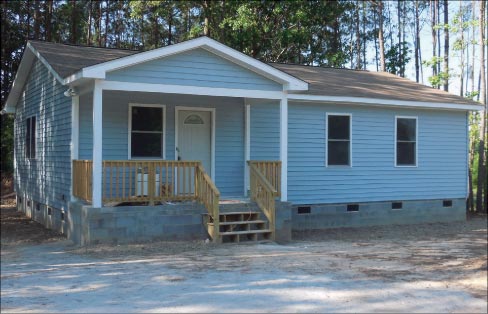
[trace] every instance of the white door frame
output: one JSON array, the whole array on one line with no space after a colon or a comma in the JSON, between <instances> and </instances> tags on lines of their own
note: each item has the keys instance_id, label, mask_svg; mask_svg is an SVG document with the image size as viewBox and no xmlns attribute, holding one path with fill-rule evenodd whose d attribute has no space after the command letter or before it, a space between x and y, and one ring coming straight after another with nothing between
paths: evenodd
<instances>
[{"instance_id":1,"label":"white door frame","mask_svg":"<svg viewBox=\"0 0 488 314\"><path fill-rule=\"evenodd\" d=\"M205 111L211 113L211 151L210 149L211 155L211 171L210 176L215 183L215 140L216 112L215 108L201 107L193 107L179 106L175 106L175 160L178 160L178 152L176 149L178 146L178 137L179 111Z\"/></svg>"}]
</instances>

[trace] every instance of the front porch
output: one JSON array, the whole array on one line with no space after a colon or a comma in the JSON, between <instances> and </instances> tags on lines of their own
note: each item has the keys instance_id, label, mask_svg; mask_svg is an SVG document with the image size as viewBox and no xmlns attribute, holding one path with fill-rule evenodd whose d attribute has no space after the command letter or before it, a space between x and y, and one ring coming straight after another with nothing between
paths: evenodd
<instances>
[{"instance_id":1,"label":"front porch","mask_svg":"<svg viewBox=\"0 0 488 314\"><path fill-rule=\"evenodd\" d=\"M280 195L281 161L249 161L250 177L250 197L252 202L220 202L220 192L204 169L200 161L168 161L164 160L148 161L113 160L103 161L102 180L102 208L93 208L93 163L89 160L73 160L73 195L85 204L78 202L74 207L80 214L70 213L72 221L77 222L74 216L86 218L84 230L93 230L82 236L77 236L83 244L96 243L110 234L118 242L127 237L127 233L135 235L134 241L147 238L139 233L146 234L145 228L154 228L161 231L151 235L151 239L165 237L169 227L161 228L165 221L170 224L169 230L180 225L180 229L172 234L181 235L186 229L190 238L201 231L203 225L214 242L267 239L276 240L276 200ZM171 218L181 222L171 226ZM280 220L278 233L283 234ZM124 222L118 227L121 216ZM127 231L128 225L133 225L131 230ZM106 229L115 228L114 233ZM206 211L200 210L199 203ZM180 223L189 219L189 223ZM78 229L77 234L83 233Z\"/></svg>"}]
</instances>

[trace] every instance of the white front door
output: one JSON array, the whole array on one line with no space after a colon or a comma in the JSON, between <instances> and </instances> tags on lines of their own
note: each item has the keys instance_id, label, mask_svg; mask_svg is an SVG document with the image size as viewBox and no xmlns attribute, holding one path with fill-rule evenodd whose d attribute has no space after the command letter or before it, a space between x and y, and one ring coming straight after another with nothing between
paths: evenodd
<instances>
[{"instance_id":1,"label":"white front door","mask_svg":"<svg viewBox=\"0 0 488 314\"><path fill-rule=\"evenodd\" d=\"M178 134L176 151L178 160L201 161L206 172L210 175L212 171L211 166L211 133L212 117L210 111L186 110L177 110L178 128Z\"/></svg>"}]
</instances>

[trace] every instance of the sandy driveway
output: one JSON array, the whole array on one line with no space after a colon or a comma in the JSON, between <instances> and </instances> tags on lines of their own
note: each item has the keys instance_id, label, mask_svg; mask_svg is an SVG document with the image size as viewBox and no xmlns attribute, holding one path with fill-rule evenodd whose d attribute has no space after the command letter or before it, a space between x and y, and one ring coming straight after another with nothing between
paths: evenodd
<instances>
[{"instance_id":1,"label":"sandy driveway","mask_svg":"<svg viewBox=\"0 0 488 314\"><path fill-rule=\"evenodd\" d=\"M287 245L265 244L243 245L216 245L200 242L166 243L110 247L98 246L87 250L73 248L66 239L34 244L2 243L1 280L1 312L251 312L487 312L486 217L473 219L466 223L356 229L295 234L296 241Z\"/></svg>"}]
</instances>

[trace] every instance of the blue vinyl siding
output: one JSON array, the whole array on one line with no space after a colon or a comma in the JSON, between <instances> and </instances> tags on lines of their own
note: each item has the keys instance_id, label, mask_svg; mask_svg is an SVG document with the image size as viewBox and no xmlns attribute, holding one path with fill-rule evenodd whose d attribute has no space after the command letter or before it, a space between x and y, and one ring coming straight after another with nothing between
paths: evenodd
<instances>
[{"instance_id":1,"label":"blue vinyl siding","mask_svg":"<svg viewBox=\"0 0 488 314\"><path fill-rule=\"evenodd\" d=\"M291 202L301 204L360 202L392 200L408 200L452 198L462 198L466 196L467 169L467 157L466 153L467 141L466 112L374 108L370 107L298 104L290 104L289 108L288 195ZM352 113L352 167L342 166L325 166L326 147L325 142L326 112ZM396 115L418 116L418 167L404 168L394 167L394 128Z\"/></svg>"},{"instance_id":2,"label":"blue vinyl siding","mask_svg":"<svg viewBox=\"0 0 488 314\"><path fill-rule=\"evenodd\" d=\"M67 89L60 84L40 61L35 61L28 79L24 87L24 91L17 104L14 128L14 134L15 142L14 146L16 166L14 171L15 189L18 195L58 209L67 209L67 202L70 198L71 174L71 153L70 149L71 137L71 98L65 97L62 93ZM24 150L25 136L25 120L34 114L37 120L36 133L36 159L26 159Z\"/></svg>"},{"instance_id":3,"label":"blue vinyl siding","mask_svg":"<svg viewBox=\"0 0 488 314\"><path fill-rule=\"evenodd\" d=\"M107 80L129 82L180 85L206 87L229 88L275 91L282 91L282 85L257 74L232 62L200 48L159 59L153 60L126 68L107 73Z\"/></svg>"},{"instance_id":4,"label":"blue vinyl siding","mask_svg":"<svg viewBox=\"0 0 488 314\"><path fill-rule=\"evenodd\" d=\"M166 145L166 160L175 160L175 106L197 107L216 108L215 168L216 184L223 196L242 196L243 192L244 158L244 104L242 99L234 98L189 96L180 95L148 93L104 92L103 97L103 160L128 160L128 103L155 104L161 104L166 105L166 133L165 137ZM92 113L91 96L80 99L80 146L79 155L80 159L92 159Z\"/></svg>"},{"instance_id":5,"label":"blue vinyl siding","mask_svg":"<svg viewBox=\"0 0 488 314\"><path fill-rule=\"evenodd\" d=\"M250 128L251 133L250 138L250 154L251 160L279 160L280 144L280 108L279 103L257 103L250 106L251 110Z\"/></svg>"}]
</instances>

